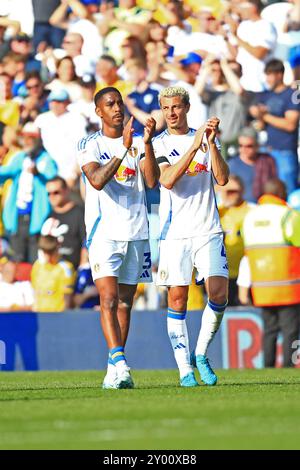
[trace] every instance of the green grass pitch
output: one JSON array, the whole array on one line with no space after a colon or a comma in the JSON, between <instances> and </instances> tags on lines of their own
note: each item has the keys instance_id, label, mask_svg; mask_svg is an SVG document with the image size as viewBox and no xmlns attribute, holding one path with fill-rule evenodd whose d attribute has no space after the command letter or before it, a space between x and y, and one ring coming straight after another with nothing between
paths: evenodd
<instances>
[{"instance_id":1,"label":"green grass pitch","mask_svg":"<svg viewBox=\"0 0 300 470\"><path fill-rule=\"evenodd\" d=\"M0 373L0 449L158 449L184 450L193 449L300 449L300 370L269 370L219 371L219 384L214 387L201 386L193 389L185 389L178 387L177 371L133 371L136 386L135 390L101 390L102 372L72 372Z\"/></svg>"}]
</instances>

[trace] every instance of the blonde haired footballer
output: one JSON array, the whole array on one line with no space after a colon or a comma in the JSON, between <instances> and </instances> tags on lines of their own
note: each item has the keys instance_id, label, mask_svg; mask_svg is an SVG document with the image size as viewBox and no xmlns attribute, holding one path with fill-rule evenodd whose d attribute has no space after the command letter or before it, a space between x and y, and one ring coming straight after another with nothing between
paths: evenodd
<instances>
[{"instance_id":1,"label":"blonde haired footballer","mask_svg":"<svg viewBox=\"0 0 300 470\"><path fill-rule=\"evenodd\" d=\"M220 153L220 146L216 137L219 122L219 118L210 118L197 132L187 126L187 114L190 108L188 91L180 87L168 87L160 92L160 105L167 123L167 129L153 140L153 146L160 169L161 199L159 208L161 229L160 254L157 283L168 287L168 310L167 323L169 336L179 370L181 386L189 387L198 386L193 370L193 365L198 368L202 381L208 385L216 384L217 378L210 365L206 354L208 347L219 327L227 304L228 280L228 269L222 231L214 193L214 183L225 185L228 180L229 170ZM198 272L197 279L205 283L208 299L203 313L201 326L195 352L190 355L188 333L185 319L186 315L188 292L194 266Z\"/></svg>"},{"instance_id":2,"label":"blonde haired footballer","mask_svg":"<svg viewBox=\"0 0 300 470\"><path fill-rule=\"evenodd\" d=\"M87 235L87 245L93 277L100 297L101 323L109 351L108 369L102 388L130 388L134 386L124 352L129 328L131 309L138 282L148 282L152 280L145 188L145 184L149 187L153 187L157 184L160 172L153 151L151 140L155 130L155 121L152 117L146 123L143 137L133 135L132 118L123 127L124 115L124 104L120 92L111 86L98 91L95 96L96 114L102 119L102 130L80 141L78 147L79 163L86 181L85 220ZM141 159L143 153L146 158Z\"/></svg>"}]
</instances>

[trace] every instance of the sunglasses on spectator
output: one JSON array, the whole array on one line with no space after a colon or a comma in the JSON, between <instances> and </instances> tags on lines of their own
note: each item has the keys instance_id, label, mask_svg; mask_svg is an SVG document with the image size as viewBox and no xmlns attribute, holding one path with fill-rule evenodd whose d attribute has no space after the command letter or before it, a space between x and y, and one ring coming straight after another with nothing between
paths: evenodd
<instances>
[{"instance_id":1,"label":"sunglasses on spectator","mask_svg":"<svg viewBox=\"0 0 300 470\"><path fill-rule=\"evenodd\" d=\"M239 144L239 147L250 148L252 148L256 146L253 144Z\"/></svg>"},{"instance_id":2,"label":"sunglasses on spectator","mask_svg":"<svg viewBox=\"0 0 300 470\"><path fill-rule=\"evenodd\" d=\"M74 41L66 40L65 41L64 39L63 44L74 44Z\"/></svg>"},{"instance_id":3,"label":"sunglasses on spectator","mask_svg":"<svg viewBox=\"0 0 300 470\"><path fill-rule=\"evenodd\" d=\"M54 195L58 195L62 193L62 190L56 190L52 191L48 191L48 194L49 196Z\"/></svg>"}]
</instances>

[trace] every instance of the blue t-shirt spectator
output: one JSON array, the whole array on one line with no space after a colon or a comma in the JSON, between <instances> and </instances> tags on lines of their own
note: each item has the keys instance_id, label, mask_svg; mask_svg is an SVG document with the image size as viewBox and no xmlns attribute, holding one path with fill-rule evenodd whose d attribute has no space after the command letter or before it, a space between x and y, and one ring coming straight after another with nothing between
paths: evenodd
<instances>
[{"instance_id":1,"label":"blue t-shirt spectator","mask_svg":"<svg viewBox=\"0 0 300 470\"><path fill-rule=\"evenodd\" d=\"M253 186L255 171L254 165L249 165L245 163L237 156L229 160L228 162L230 173L239 176L242 180L244 184L244 193L243 198L248 202L256 202L253 193Z\"/></svg>"},{"instance_id":2,"label":"blue t-shirt spectator","mask_svg":"<svg viewBox=\"0 0 300 470\"><path fill-rule=\"evenodd\" d=\"M279 117L285 117L285 113L290 110L300 111L299 103L296 102L293 96L295 94L295 90L289 87L280 92L275 92L271 90L260 93L257 96L256 102L267 106L269 114ZM266 144L274 149L281 150L288 150L297 151L298 139L298 127L292 132L285 131L266 123L266 128L268 140Z\"/></svg>"},{"instance_id":3,"label":"blue t-shirt spectator","mask_svg":"<svg viewBox=\"0 0 300 470\"><path fill-rule=\"evenodd\" d=\"M128 95L128 98L133 101L135 106L146 113L150 114L152 111L160 109L158 98L159 93L157 90L153 89L149 86L143 93L135 91ZM133 127L137 134L143 135L144 131L144 125L137 120L135 118L133 122ZM161 131L157 131L154 135L158 135Z\"/></svg>"}]
</instances>

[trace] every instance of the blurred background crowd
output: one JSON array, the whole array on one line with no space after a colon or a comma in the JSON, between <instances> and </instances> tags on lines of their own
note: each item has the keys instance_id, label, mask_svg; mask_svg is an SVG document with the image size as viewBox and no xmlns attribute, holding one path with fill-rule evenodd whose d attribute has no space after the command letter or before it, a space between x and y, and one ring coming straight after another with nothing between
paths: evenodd
<instances>
[{"instance_id":1,"label":"blurred background crowd","mask_svg":"<svg viewBox=\"0 0 300 470\"><path fill-rule=\"evenodd\" d=\"M221 120L219 137L224 158L228 161L231 172L230 182L224 187L215 188L224 233L230 271L230 305L240 305L237 283L240 262L244 254L243 225L245 216L263 195L268 180L284 182L288 204L300 211L299 168L298 162L300 81L300 0L286 2L221 0L1 0L0 9L0 245L0 311L18 310L61 311L67 308L95 308L99 302L91 277L86 249L83 215L84 189L76 159L76 147L80 138L98 130L101 124L94 111L93 99L95 92L106 86L113 86L119 89L125 101L127 117L133 115L135 132L141 133L148 117L153 116L157 122L157 134L166 126L158 103L158 93L163 87L171 85L184 86L190 93L191 107L188 117L190 127L197 128L209 117L216 115ZM138 289L135 307L139 309L157 309L166 305L166 291L153 285L140 284ZM150 223L154 279L157 266L159 230L158 221L159 188L147 192ZM194 283L190 290L189 309L200 309L204 306L202 288Z\"/></svg>"}]
</instances>

